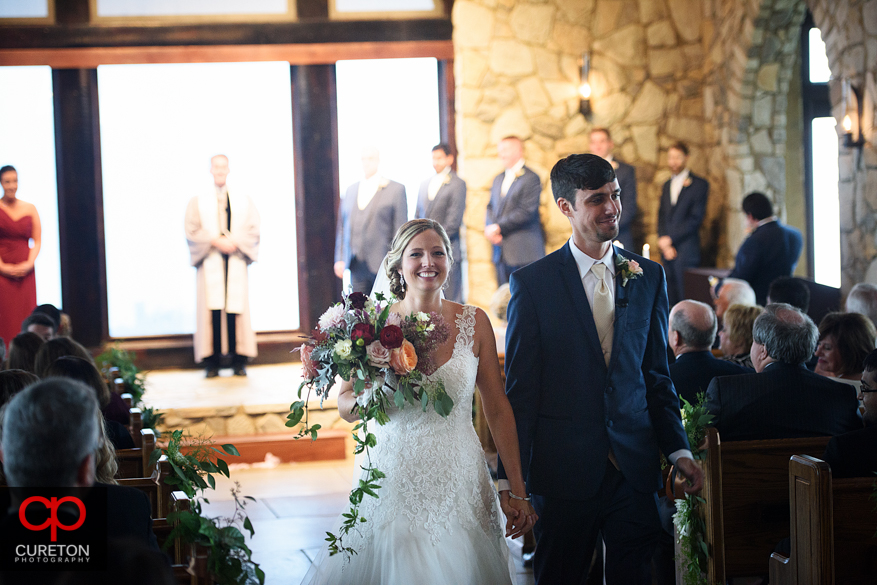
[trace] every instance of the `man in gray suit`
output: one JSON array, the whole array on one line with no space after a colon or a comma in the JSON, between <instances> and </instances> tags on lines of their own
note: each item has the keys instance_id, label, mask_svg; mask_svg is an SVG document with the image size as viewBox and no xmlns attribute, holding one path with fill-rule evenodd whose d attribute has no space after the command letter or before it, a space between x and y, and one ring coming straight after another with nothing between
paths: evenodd
<instances>
[{"instance_id":1,"label":"man in gray suit","mask_svg":"<svg viewBox=\"0 0 877 585\"><path fill-rule=\"evenodd\" d=\"M363 150L362 160L364 179L348 187L340 206L336 234L335 258L334 271L338 278L343 278L344 270L349 268L351 272L351 284L354 292L370 293L382 261L390 246L396 232L407 220L407 202L405 189L402 184L385 178L378 173L379 153L375 147L368 147Z\"/></svg>"},{"instance_id":2,"label":"man in gray suit","mask_svg":"<svg viewBox=\"0 0 877 585\"><path fill-rule=\"evenodd\" d=\"M608 128L599 127L591 130L590 137L590 151L610 162L615 170L621 191L621 206L622 212L619 221L619 233L617 237L625 249L636 252L638 247L633 234L634 221L638 213L637 202L637 187L635 171L634 167L615 158L613 153L614 143Z\"/></svg>"},{"instance_id":3,"label":"man in gray suit","mask_svg":"<svg viewBox=\"0 0 877 585\"><path fill-rule=\"evenodd\" d=\"M507 136L498 143L498 156L505 169L493 182L490 199L486 211L485 237L493 244L493 260L496 266L498 285L508 283L512 272L545 256L545 243L539 213L541 182L539 176L524 165L522 141L516 136Z\"/></svg>"},{"instance_id":4,"label":"man in gray suit","mask_svg":"<svg viewBox=\"0 0 877 585\"><path fill-rule=\"evenodd\" d=\"M455 302L463 303L462 276L462 254L460 236L460 229L465 209L467 184L452 170L454 158L449 145L442 143L432 148L432 164L437 174L422 183L419 191L416 214L416 218L427 218L439 222L444 228L451 242L454 263L447 281L446 298Z\"/></svg>"}]
</instances>

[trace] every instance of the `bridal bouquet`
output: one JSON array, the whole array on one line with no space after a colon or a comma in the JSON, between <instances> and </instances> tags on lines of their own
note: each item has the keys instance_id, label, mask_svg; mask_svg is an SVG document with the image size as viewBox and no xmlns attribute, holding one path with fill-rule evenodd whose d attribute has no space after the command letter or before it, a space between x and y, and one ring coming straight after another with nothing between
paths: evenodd
<instances>
[{"instance_id":1,"label":"bridal bouquet","mask_svg":"<svg viewBox=\"0 0 877 585\"><path fill-rule=\"evenodd\" d=\"M298 391L299 400L292 404L286 426L293 427L305 421L298 436L309 435L316 440L320 424L308 425L308 401L312 391L323 402L339 378L352 382L356 404L354 408L362 420L354 427L355 453L368 455L368 449L376 445L376 436L368 431L368 423L373 420L382 425L389 421L388 409L393 405L401 409L407 404L427 410L431 404L439 415L447 417L454 405L441 380L431 380L427 377L436 370L432 357L435 349L447 340L450 330L440 314L419 312L405 317L389 311L390 301L378 292L374 300L362 293L354 292L345 296L343 301L332 306L320 318L317 327L299 349L303 366L303 378ZM370 459L364 470L366 476L350 494L351 510L347 513L338 537L328 532L330 554L355 554L355 550L343 545L342 538L359 523L366 520L358 515L358 506L365 494L377 498L378 482L386 476L372 465ZM308 394L302 399L305 388Z\"/></svg>"}]
</instances>

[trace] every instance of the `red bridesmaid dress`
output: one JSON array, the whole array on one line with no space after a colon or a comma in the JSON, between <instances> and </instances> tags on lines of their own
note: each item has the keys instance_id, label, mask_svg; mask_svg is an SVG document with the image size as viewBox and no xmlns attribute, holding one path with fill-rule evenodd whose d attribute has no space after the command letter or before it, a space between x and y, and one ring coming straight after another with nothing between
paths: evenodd
<instances>
[{"instance_id":1,"label":"red bridesmaid dress","mask_svg":"<svg viewBox=\"0 0 877 585\"><path fill-rule=\"evenodd\" d=\"M20 279L14 279L0 274L0 335L8 345L12 338L20 332L21 323L32 311L36 306L36 288L34 271ZM19 263L27 260L30 251L29 242L32 232L32 218L28 215L16 221L12 220L4 209L0 208L0 256L4 263Z\"/></svg>"}]
</instances>

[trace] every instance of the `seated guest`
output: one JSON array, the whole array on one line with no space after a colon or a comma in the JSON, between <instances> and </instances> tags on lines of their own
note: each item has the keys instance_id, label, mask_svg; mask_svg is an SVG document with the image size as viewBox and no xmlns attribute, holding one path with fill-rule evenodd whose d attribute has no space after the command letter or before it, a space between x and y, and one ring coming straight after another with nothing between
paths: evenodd
<instances>
[{"instance_id":1,"label":"seated guest","mask_svg":"<svg viewBox=\"0 0 877 585\"><path fill-rule=\"evenodd\" d=\"M64 356L72 356L79 357L93 363L93 359L85 347L70 338L61 337L47 341L40 349L37 354L34 366L36 374L42 378L45 378L45 373L49 366L57 359Z\"/></svg>"},{"instance_id":2,"label":"seated guest","mask_svg":"<svg viewBox=\"0 0 877 585\"><path fill-rule=\"evenodd\" d=\"M5 474L10 488L38 487L55 488L103 488L90 491L85 501L87 510L89 497L106 497L107 513L106 533L109 540L132 538L155 551L159 550L153 529L148 499L144 493L132 488L95 483L95 453L100 441L99 411L93 390L76 380L53 378L32 385L16 395L6 406L2 427L2 455ZM19 515L15 513L6 516L0 529L12 530ZM31 578L18 578L16 582L42 582ZM10 576L10 571L2 576L4 584ZM13 499L21 496L14 489Z\"/></svg>"},{"instance_id":3,"label":"seated guest","mask_svg":"<svg viewBox=\"0 0 877 585\"><path fill-rule=\"evenodd\" d=\"M752 192L742 200L742 209L746 216L747 227L751 232L737 252L734 268L728 277L746 280L754 290L757 303L765 305L770 283L778 276L789 276L794 272L803 246L802 234L799 230L782 224L774 213L772 203L762 192Z\"/></svg>"},{"instance_id":4,"label":"seated guest","mask_svg":"<svg viewBox=\"0 0 877 585\"><path fill-rule=\"evenodd\" d=\"M37 354L45 341L38 334L31 332L17 334L10 343L7 364L8 369L18 369L36 373L35 364Z\"/></svg>"},{"instance_id":5,"label":"seated guest","mask_svg":"<svg viewBox=\"0 0 877 585\"><path fill-rule=\"evenodd\" d=\"M847 313L833 312L827 314L819 324L819 339L815 354L818 360L814 371L818 374L852 384L858 388L862 375L864 359L874 350L877 336L874 325L867 317L858 313Z\"/></svg>"},{"instance_id":6,"label":"seated guest","mask_svg":"<svg viewBox=\"0 0 877 585\"><path fill-rule=\"evenodd\" d=\"M868 317L877 326L877 286L869 283L857 283L851 290L846 300L846 312L851 313L858 313Z\"/></svg>"},{"instance_id":7,"label":"seated guest","mask_svg":"<svg viewBox=\"0 0 877 585\"><path fill-rule=\"evenodd\" d=\"M32 314L40 313L46 315L53 320L55 334L58 335L61 321L61 311L51 304L43 304L33 308Z\"/></svg>"},{"instance_id":8,"label":"seated guest","mask_svg":"<svg viewBox=\"0 0 877 585\"><path fill-rule=\"evenodd\" d=\"M714 300L715 311L716 315L719 319L723 319L723 316L728 307L734 304L739 304L747 306L756 306L756 298L755 293L749 283L743 280L732 278L727 278L722 281L721 287L716 293Z\"/></svg>"},{"instance_id":9,"label":"seated guest","mask_svg":"<svg viewBox=\"0 0 877 585\"><path fill-rule=\"evenodd\" d=\"M858 402L848 386L810 372L802 365L815 349L818 331L811 319L798 309L786 304L771 304L755 320L751 353L756 373L736 376L713 378L707 392L707 408L715 417L713 422L723 440L757 440L835 435L862 428L858 413Z\"/></svg>"},{"instance_id":10,"label":"seated guest","mask_svg":"<svg viewBox=\"0 0 877 585\"><path fill-rule=\"evenodd\" d=\"M93 389L95 393L102 411L110 404L111 393L99 371L93 364L81 358L70 356L63 356L54 361L46 370L44 377L59 377L77 380L84 383ZM124 425L116 421L102 417L108 438L115 449L131 449L135 447L132 437Z\"/></svg>"},{"instance_id":11,"label":"seated guest","mask_svg":"<svg viewBox=\"0 0 877 585\"><path fill-rule=\"evenodd\" d=\"M16 394L29 385L39 381L39 378L33 373L18 369L0 370L0 406L4 405Z\"/></svg>"},{"instance_id":12,"label":"seated guest","mask_svg":"<svg viewBox=\"0 0 877 585\"><path fill-rule=\"evenodd\" d=\"M864 407L863 420L865 428L852 431L832 438L829 442L823 458L830 466L833 478L856 477L873 477L877 469L877 351L873 351L866 357L858 396Z\"/></svg>"},{"instance_id":13,"label":"seated guest","mask_svg":"<svg viewBox=\"0 0 877 585\"><path fill-rule=\"evenodd\" d=\"M676 358L676 362L669 366L671 379L679 396L692 404L697 403L697 394L706 390L713 377L751 373L750 369L713 357L710 349L716 334L717 324L715 314L710 306L701 302L690 300L685 300L675 304L669 315L669 345Z\"/></svg>"},{"instance_id":14,"label":"seated guest","mask_svg":"<svg viewBox=\"0 0 877 585\"><path fill-rule=\"evenodd\" d=\"M32 332L38 334L45 342L55 337L55 333L57 329L57 324L47 315L43 313L33 313L22 321L21 332Z\"/></svg>"},{"instance_id":15,"label":"seated guest","mask_svg":"<svg viewBox=\"0 0 877 585\"><path fill-rule=\"evenodd\" d=\"M750 369L754 369L752 363L750 352L752 343L752 331L755 320L764 309L759 306L748 306L736 304L730 306L724 313L722 326L719 332L719 348L723 354L722 360L729 361Z\"/></svg>"},{"instance_id":16,"label":"seated guest","mask_svg":"<svg viewBox=\"0 0 877 585\"><path fill-rule=\"evenodd\" d=\"M810 299L810 290L805 281L800 278L788 276L783 276L775 279L771 284L768 293L767 304L780 303L785 303L797 308L803 312L808 314Z\"/></svg>"}]
</instances>

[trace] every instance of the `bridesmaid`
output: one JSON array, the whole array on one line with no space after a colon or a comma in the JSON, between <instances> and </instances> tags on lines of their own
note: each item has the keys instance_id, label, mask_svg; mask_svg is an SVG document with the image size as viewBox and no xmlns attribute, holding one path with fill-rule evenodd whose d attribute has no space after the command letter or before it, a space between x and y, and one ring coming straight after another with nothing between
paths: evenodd
<instances>
[{"instance_id":1,"label":"bridesmaid","mask_svg":"<svg viewBox=\"0 0 877 585\"><path fill-rule=\"evenodd\" d=\"M41 240L41 226L38 213L34 205L16 198L18 183L17 173L14 167L6 165L0 168L0 183L3 189L3 195L0 199L0 300L0 337L10 341L20 331L21 323L30 313L36 305L36 288L34 270L34 264L40 250ZM32 248L29 244L31 238L34 243Z\"/></svg>"}]
</instances>

